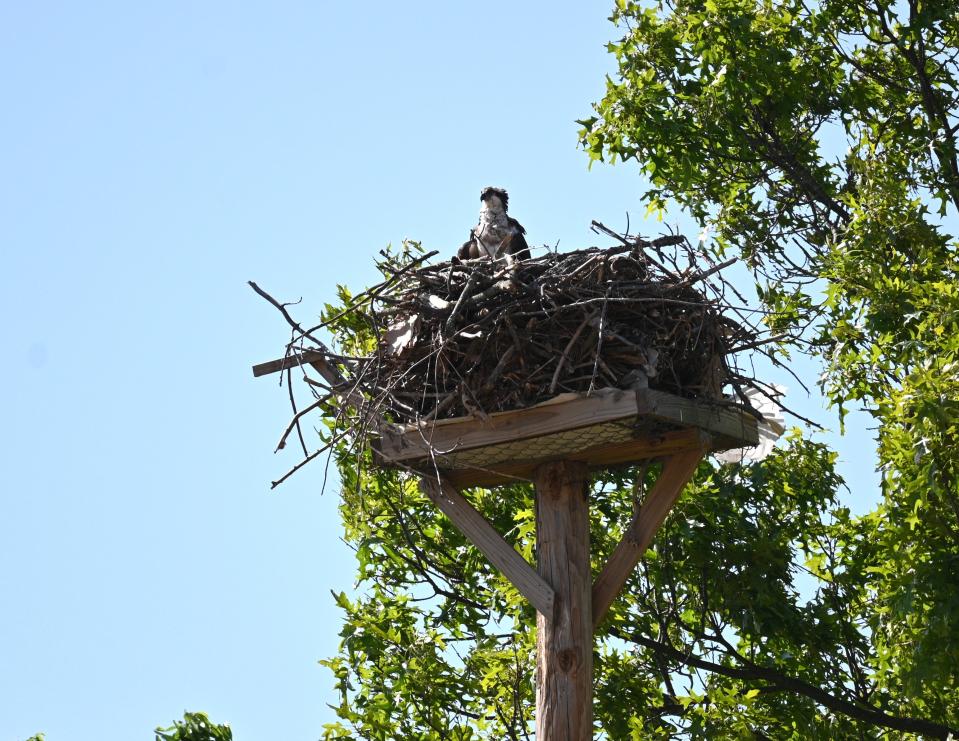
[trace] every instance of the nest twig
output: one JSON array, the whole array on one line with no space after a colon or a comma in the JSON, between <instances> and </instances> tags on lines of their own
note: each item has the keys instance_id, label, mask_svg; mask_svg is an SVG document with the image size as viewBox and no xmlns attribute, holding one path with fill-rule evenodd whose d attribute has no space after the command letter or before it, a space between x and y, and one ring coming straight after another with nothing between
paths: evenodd
<instances>
[{"instance_id":1,"label":"nest twig","mask_svg":"<svg viewBox=\"0 0 959 741\"><path fill-rule=\"evenodd\" d=\"M696 264L698 256L684 238L672 235L649 241L619 234L594 221L595 230L617 240L618 246L546 254L519 262L483 259L426 264L425 256L398 258L388 255L377 265L386 279L357 297L319 326L304 331L275 299L265 296L281 310L294 331L286 355L308 352L324 356L318 368L351 414L340 413L325 446L344 437L361 445L385 423L406 424L466 416L484 417L494 412L531 406L565 392L590 393L595 389L648 387L689 398L722 401L726 391L739 402L746 388L763 389L731 364L731 353L782 338L768 338L740 307L729 307L723 298L731 288L720 272L732 262ZM316 339L312 332L335 320L348 321L355 332L371 340L365 352L332 351ZM309 410L330 405L323 399L296 414L280 444ZM681 248L686 262L682 267L676 258Z\"/></svg>"}]
</instances>

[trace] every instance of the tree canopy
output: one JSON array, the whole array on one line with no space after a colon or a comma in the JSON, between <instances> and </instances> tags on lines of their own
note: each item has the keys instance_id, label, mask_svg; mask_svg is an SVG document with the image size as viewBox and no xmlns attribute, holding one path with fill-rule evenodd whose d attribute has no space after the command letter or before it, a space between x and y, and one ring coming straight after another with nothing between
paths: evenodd
<instances>
[{"instance_id":1,"label":"tree canopy","mask_svg":"<svg viewBox=\"0 0 959 741\"><path fill-rule=\"evenodd\" d=\"M171 727L159 727L155 729L155 741L232 741L233 737L231 729L228 724L219 725L212 722L204 712L184 712L183 720L176 720Z\"/></svg>"},{"instance_id":2,"label":"tree canopy","mask_svg":"<svg viewBox=\"0 0 959 741\"><path fill-rule=\"evenodd\" d=\"M959 211L957 132L959 8L954 2L712 0L641 4L619 0L612 17L620 37L608 46L619 64L592 116L582 121L581 142L593 161L634 161L653 184L645 198L650 209L683 208L713 234L709 249L744 257L773 327L780 334L779 357L805 352L822 364L821 389L841 414L853 404L869 411L878 426L877 466L882 474L879 506L861 517L850 513L832 452L813 436L794 430L769 459L741 466L704 463L596 636L595 670L597 738L943 738L959 727L959 304L957 242L946 230ZM334 673L340 690L339 721L326 728L326 739L429 739L528 738L531 732L535 616L530 607L418 490L413 477L373 468L341 443L337 450L346 541L356 549L360 597L336 596L345 617L340 654L324 662ZM597 475L590 499L593 566L598 569L620 536L633 502L656 472L637 468ZM531 561L535 515L529 486L470 491L471 502ZM326 313L339 346L348 351L369 345L369 332L331 306Z\"/></svg>"}]
</instances>

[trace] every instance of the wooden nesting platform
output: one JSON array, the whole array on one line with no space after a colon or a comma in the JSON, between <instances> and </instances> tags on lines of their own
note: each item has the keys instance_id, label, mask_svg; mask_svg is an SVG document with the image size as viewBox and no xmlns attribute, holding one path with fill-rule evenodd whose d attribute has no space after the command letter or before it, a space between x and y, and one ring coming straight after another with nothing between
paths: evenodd
<instances>
[{"instance_id":1,"label":"wooden nesting platform","mask_svg":"<svg viewBox=\"0 0 959 741\"><path fill-rule=\"evenodd\" d=\"M753 415L737 407L688 399L648 389L638 390L602 389L591 394L564 394L530 408L491 414L485 419L473 417L402 426L383 433L373 446L382 465L401 465L433 474L438 467L445 480L457 488L473 486L490 486L532 479L534 470L545 462L562 460L586 463L591 468L609 468L674 454L702 446L705 438L710 452L757 445L758 441L757 420Z\"/></svg>"}]
</instances>

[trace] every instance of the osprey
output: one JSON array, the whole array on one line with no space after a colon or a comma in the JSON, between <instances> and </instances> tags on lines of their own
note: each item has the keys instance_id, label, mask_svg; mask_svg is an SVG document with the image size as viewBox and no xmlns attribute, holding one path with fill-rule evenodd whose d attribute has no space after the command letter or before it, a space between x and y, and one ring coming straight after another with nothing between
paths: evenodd
<instances>
[{"instance_id":1,"label":"osprey","mask_svg":"<svg viewBox=\"0 0 959 741\"><path fill-rule=\"evenodd\" d=\"M460 249L456 255L461 259L488 257L494 260L508 255L512 259L525 260L531 256L525 237L525 229L518 221L507 214L508 202L508 195L505 190L493 187L485 187L480 194L481 205L479 223L471 230L469 239Z\"/></svg>"}]
</instances>

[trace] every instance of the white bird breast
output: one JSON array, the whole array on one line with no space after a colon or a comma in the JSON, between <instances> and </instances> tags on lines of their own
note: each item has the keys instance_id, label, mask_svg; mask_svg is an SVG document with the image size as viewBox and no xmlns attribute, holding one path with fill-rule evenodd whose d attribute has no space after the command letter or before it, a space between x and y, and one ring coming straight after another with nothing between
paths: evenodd
<instances>
[{"instance_id":1,"label":"white bird breast","mask_svg":"<svg viewBox=\"0 0 959 741\"><path fill-rule=\"evenodd\" d=\"M498 257L499 251L504 241L513 234L506 216L504 212L489 208L485 208L485 204L480 213L480 220L475 232L476 237L482 249L492 258Z\"/></svg>"}]
</instances>

